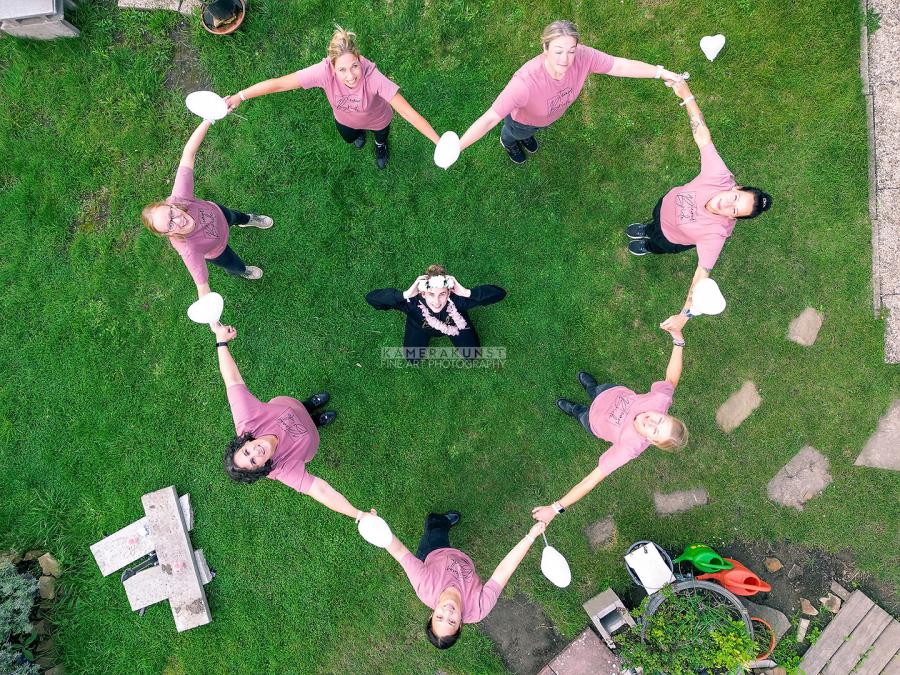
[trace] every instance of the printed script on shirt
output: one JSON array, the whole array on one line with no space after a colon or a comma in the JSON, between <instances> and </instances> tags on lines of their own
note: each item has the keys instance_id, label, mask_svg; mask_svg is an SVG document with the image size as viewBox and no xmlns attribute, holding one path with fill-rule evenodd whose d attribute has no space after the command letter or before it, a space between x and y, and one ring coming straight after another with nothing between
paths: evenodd
<instances>
[{"instance_id":1,"label":"printed script on shirt","mask_svg":"<svg viewBox=\"0 0 900 675\"><path fill-rule=\"evenodd\" d=\"M619 394L617 397L614 405L608 417L609 422L616 427L621 427L622 421L627 415L630 408L635 398L635 394L627 394L629 395Z\"/></svg>"},{"instance_id":2,"label":"printed script on shirt","mask_svg":"<svg viewBox=\"0 0 900 675\"><path fill-rule=\"evenodd\" d=\"M361 110L362 98L357 94L349 94L335 99L335 109L344 112L358 112Z\"/></svg>"},{"instance_id":3,"label":"printed script on shirt","mask_svg":"<svg viewBox=\"0 0 900 675\"><path fill-rule=\"evenodd\" d=\"M453 555L449 555L447 561L446 572L450 573L460 584L464 584L472 577L474 570L472 566L466 561Z\"/></svg>"},{"instance_id":4,"label":"printed script on shirt","mask_svg":"<svg viewBox=\"0 0 900 675\"><path fill-rule=\"evenodd\" d=\"M554 114L558 110L567 108L573 100L573 96L574 88L570 86L564 88L555 95L547 99L547 115L550 116Z\"/></svg>"},{"instance_id":5,"label":"printed script on shirt","mask_svg":"<svg viewBox=\"0 0 900 675\"><path fill-rule=\"evenodd\" d=\"M696 196L696 191L685 191L676 195L677 218L680 224L695 223L697 215Z\"/></svg>"},{"instance_id":6,"label":"printed script on shirt","mask_svg":"<svg viewBox=\"0 0 900 675\"><path fill-rule=\"evenodd\" d=\"M286 410L282 415L278 417L277 421L282 430L292 439L298 439L308 434L307 430L297 418L292 411Z\"/></svg>"},{"instance_id":7,"label":"printed script on shirt","mask_svg":"<svg viewBox=\"0 0 900 675\"><path fill-rule=\"evenodd\" d=\"M205 234L211 238L218 239L219 235L216 226L216 219L213 212L205 208L200 208L198 212L200 217L200 224Z\"/></svg>"}]
</instances>

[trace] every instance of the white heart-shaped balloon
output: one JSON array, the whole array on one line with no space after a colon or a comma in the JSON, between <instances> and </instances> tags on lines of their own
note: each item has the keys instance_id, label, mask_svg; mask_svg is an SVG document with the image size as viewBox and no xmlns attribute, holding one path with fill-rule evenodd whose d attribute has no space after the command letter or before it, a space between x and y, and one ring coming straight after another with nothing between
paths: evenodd
<instances>
[{"instance_id":1,"label":"white heart-shaped balloon","mask_svg":"<svg viewBox=\"0 0 900 675\"><path fill-rule=\"evenodd\" d=\"M228 112L228 106L224 99L212 91L196 91L189 94L186 98L186 105L191 112L206 120L213 121L219 120L225 117Z\"/></svg>"},{"instance_id":2,"label":"white heart-shaped balloon","mask_svg":"<svg viewBox=\"0 0 900 675\"><path fill-rule=\"evenodd\" d=\"M380 548L387 548L390 544L392 540L392 533L386 522L380 517L376 515L368 514L363 516L358 525L358 530L361 536L368 542Z\"/></svg>"},{"instance_id":3,"label":"white heart-shaped balloon","mask_svg":"<svg viewBox=\"0 0 900 675\"><path fill-rule=\"evenodd\" d=\"M568 564L564 556L552 546L547 545L543 550L541 560L541 570L545 577L555 585L561 588L567 587L571 582L571 572Z\"/></svg>"},{"instance_id":4,"label":"white heart-shaped balloon","mask_svg":"<svg viewBox=\"0 0 900 675\"><path fill-rule=\"evenodd\" d=\"M712 278L704 278L695 285L692 296L691 314L696 315L702 315L700 314L713 315L720 314L726 308L726 301L717 284Z\"/></svg>"},{"instance_id":5,"label":"white heart-shaped balloon","mask_svg":"<svg viewBox=\"0 0 900 675\"><path fill-rule=\"evenodd\" d=\"M197 323L205 324L218 322L223 311L224 302L222 296L215 292L210 292L190 305L187 312L190 319Z\"/></svg>"},{"instance_id":6,"label":"white heart-shaped balloon","mask_svg":"<svg viewBox=\"0 0 900 675\"><path fill-rule=\"evenodd\" d=\"M700 41L700 47L703 52L709 61L713 61L724 47L726 40L725 36L721 34L718 34L714 36L704 36Z\"/></svg>"},{"instance_id":7,"label":"white heart-shaped balloon","mask_svg":"<svg viewBox=\"0 0 900 675\"><path fill-rule=\"evenodd\" d=\"M460 157L460 140L456 132L448 131L441 136L435 149L434 160L437 166L446 170L450 166Z\"/></svg>"}]
</instances>

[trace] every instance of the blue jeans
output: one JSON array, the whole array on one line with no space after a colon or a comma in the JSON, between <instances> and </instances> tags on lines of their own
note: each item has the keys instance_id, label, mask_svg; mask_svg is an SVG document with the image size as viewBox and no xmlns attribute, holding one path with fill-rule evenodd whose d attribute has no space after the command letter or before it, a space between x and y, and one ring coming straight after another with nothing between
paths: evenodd
<instances>
[{"instance_id":1,"label":"blue jeans","mask_svg":"<svg viewBox=\"0 0 900 675\"><path fill-rule=\"evenodd\" d=\"M449 534L451 525L449 520L442 514L429 513L425 521L424 530L415 556L423 562L429 553L438 549L450 547Z\"/></svg>"},{"instance_id":2,"label":"blue jeans","mask_svg":"<svg viewBox=\"0 0 900 675\"><path fill-rule=\"evenodd\" d=\"M531 137L543 127L532 126L519 123L512 119L511 115L507 115L501 130L501 141L504 146L508 148L514 147L517 141L527 139Z\"/></svg>"},{"instance_id":3,"label":"blue jeans","mask_svg":"<svg viewBox=\"0 0 900 675\"><path fill-rule=\"evenodd\" d=\"M218 256L207 261L225 270L228 274L238 276L243 274L246 270L246 266L238 255L232 250L230 246L226 246L225 250ZM224 207L220 204L213 202L221 209L229 226L245 224L250 221L250 215Z\"/></svg>"}]
</instances>

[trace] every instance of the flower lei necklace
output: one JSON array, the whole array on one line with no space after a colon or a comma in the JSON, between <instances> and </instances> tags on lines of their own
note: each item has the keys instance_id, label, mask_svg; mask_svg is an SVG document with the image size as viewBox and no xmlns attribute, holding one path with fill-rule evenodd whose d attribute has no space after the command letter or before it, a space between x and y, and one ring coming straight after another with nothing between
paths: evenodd
<instances>
[{"instance_id":1,"label":"flower lei necklace","mask_svg":"<svg viewBox=\"0 0 900 675\"><path fill-rule=\"evenodd\" d=\"M467 323L456 307L452 300L448 299L446 308L449 316L452 320L454 325L438 320L436 316L430 312L425 303L421 301L418 304L426 323L435 330L446 335L457 336L460 332L468 327Z\"/></svg>"}]
</instances>

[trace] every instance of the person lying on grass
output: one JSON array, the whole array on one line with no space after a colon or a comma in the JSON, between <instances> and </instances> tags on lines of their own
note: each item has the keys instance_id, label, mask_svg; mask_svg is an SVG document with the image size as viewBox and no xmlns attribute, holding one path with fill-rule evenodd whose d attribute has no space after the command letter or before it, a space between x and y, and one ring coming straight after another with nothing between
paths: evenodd
<instances>
[{"instance_id":1,"label":"person lying on grass","mask_svg":"<svg viewBox=\"0 0 900 675\"><path fill-rule=\"evenodd\" d=\"M625 386L613 384L599 384L593 376L584 371L579 372L578 380L592 401L589 407L561 398L557 400L558 407L566 414L576 418L589 434L612 444L600 457L596 468L558 500L549 505L536 507L532 511L533 518L548 524L558 515L587 495L605 478L614 471L643 453L651 444L663 450L673 451L685 447L688 437L688 430L682 421L667 414L682 372L684 340L680 330L670 329L673 341L673 347L664 380L652 383L649 393L639 395Z\"/></svg>"},{"instance_id":2,"label":"person lying on grass","mask_svg":"<svg viewBox=\"0 0 900 675\"><path fill-rule=\"evenodd\" d=\"M315 394L303 402L287 396L278 396L263 404L250 393L228 348L228 343L236 337L236 331L232 326L218 325L215 329L219 367L224 383L237 435L228 443L223 458L225 471L232 480L243 483L252 483L264 477L277 480L325 505L332 510L358 520L368 515L357 509L340 493L323 480L309 473L306 466L316 455L319 445L319 428L333 424L337 414L332 410L320 411L330 399L329 393L325 391Z\"/></svg>"},{"instance_id":3,"label":"person lying on grass","mask_svg":"<svg viewBox=\"0 0 900 675\"><path fill-rule=\"evenodd\" d=\"M228 274L249 279L259 279L262 275L262 268L247 266L229 245L229 228L233 226L266 229L273 227L273 220L270 216L243 213L212 202L194 198L194 169L196 153L212 122L203 121L192 134L185 146L178 167L171 195L168 199L145 206L141 214L142 223L153 234L166 238L182 258L196 285L199 298L209 293L207 261L225 270Z\"/></svg>"},{"instance_id":4,"label":"person lying on grass","mask_svg":"<svg viewBox=\"0 0 900 675\"><path fill-rule=\"evenodd\" d=\"M506 295L506 291L498 286L484 285L468 289L463 286L440 265L430 265L425 274L418 276L407 290L402 292L395 288L376 289L368 293L364 298L373 308L381 310L398 309L406 314L406 324L403 344L405 357L410 363L417 364L425 357L428 344L435 336L447 336L462 358L468 360L477 359L480 352L480 339L467 312L473 307L492 304L501 301Z\"/></svg>"},{"instance_id":5,"label":"person lying on grass","mask_svg":"<svg viewBox=\"0 0 900 675\"><path fill-rule=\"evenodd\" d=\"M385 168L389 157L388 138L393 111L397 112L427 138L437 144L439 137L430 124L398 93L399 86L383 75L374 63L361 56L355 34L336 25L335 30L327 49L327 57L320 62L291 74L257 83L226 98L231 111L247 99L278 92L318 87L323 89L334 113L337 129L343 140L359 149L365 145L367 129L374 133L376 166L380 169Z\"/></svg>"},{"instance_id":6,"label":"person lying on grass","mask_svg":"<svg viewBox=\"0 0 900 675\"><path fill-rule=\"evenodd\" d=\"M439 649L446 649L455 644L461 634L463 624L480 622L488 615L495 605L503 589L538 536L545 530L544 522L535 523L528 532L510 551L495 569L487 583L482 584L471 558L461 551L450 546L449 531L460 519L460 514L454 510L443 514L429 513L425 520L424 530L415 556L393 535L387 550L402 566L418 598L433 611L425 624L425 633L430 643Z\"/></svg>"},{"instance_id":7,"label":"person lying on grass","mask_svg":"<svg viewBox=\"0 0 900 675\"><path fill-rule=\"evenodd\" d=\"M547 127L562 116L578 97L589 75L593 73L632 78L661 78L670 83L681 76L662 67L609 55L580 43L580 35L574 23L567 21L555 21L544 29L541 38L543 53L530 60L518 70L490 108L468 128L460 140L460 149L465 149L480 139L503 119L500 141L511 161L519 165L527 160L525 152L534 153L539 149L534 133Z\"/></svg>"},{"instance_id":8,"label":"person lying on grass","mask_svg":"<svg viewBox=\"0 0 900 675\"><path fill-rule=\"evenodd\" d=\"M692 280L682 312L667 319L662 325L664 329L682 330L689 317L693 291L698 281L709 277L727 239L733 232L737 219L754 218L771 207L772 197L756 187L739 186L716 150L700 109L686 82L679 80L671 86L686 108L694 139L700 151L701 167L699 175L686 185L673 188L655 205L652 221L645 223L632 223L625 231L630 240L629 251L634 255L676 253L693 248L697 249L698 265Z\"/></svg>"}]
</instances>

